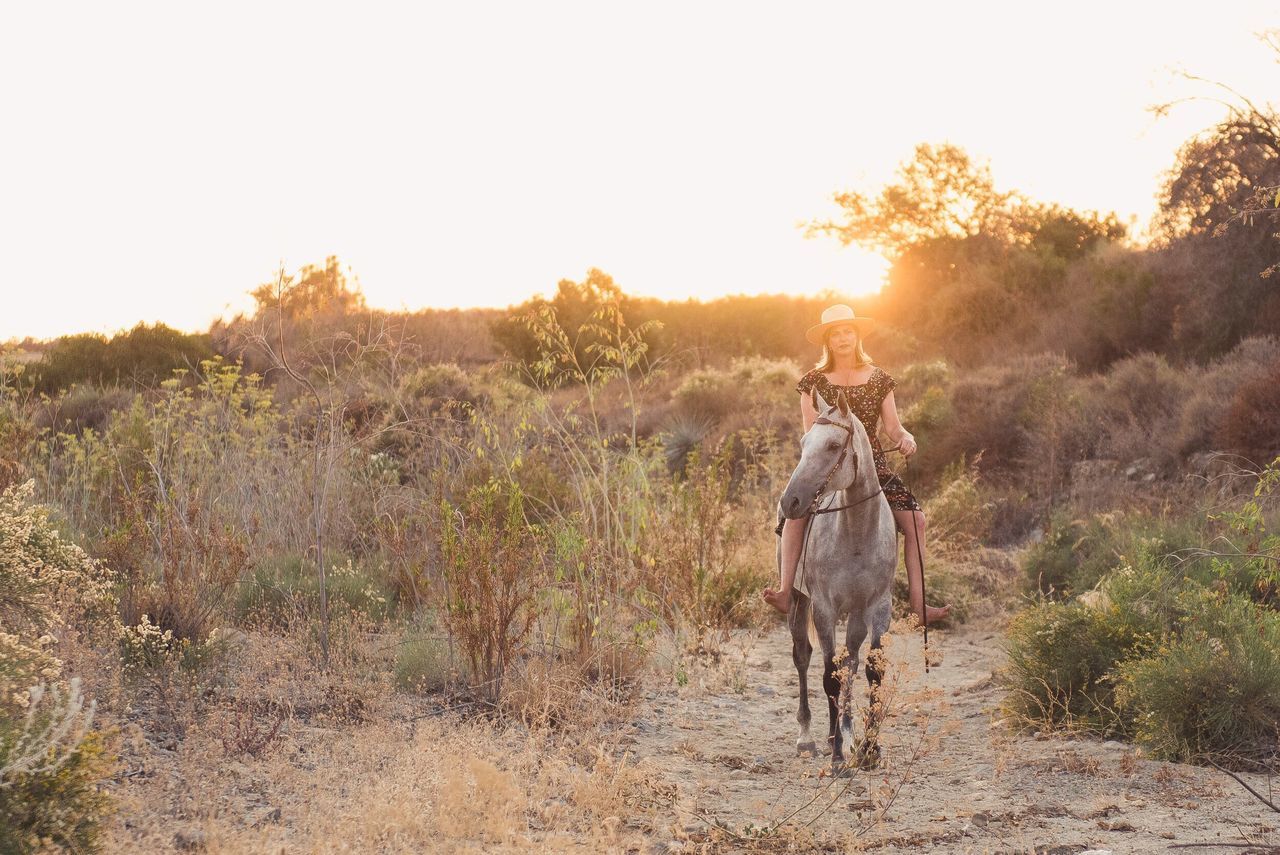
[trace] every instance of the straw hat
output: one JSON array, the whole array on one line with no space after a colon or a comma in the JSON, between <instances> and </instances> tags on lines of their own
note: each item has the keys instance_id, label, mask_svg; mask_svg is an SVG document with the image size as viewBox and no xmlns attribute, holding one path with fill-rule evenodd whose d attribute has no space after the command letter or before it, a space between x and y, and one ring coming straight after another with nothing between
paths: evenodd
<instances>
[{"instance_id":1,"label":"straw hat","mask_svg":"<svg viewBox=\"0 0 1280 855\"><path fill-rule=\"evenodd\" d=\"M864 335L874 321L870 318L864 317L856 317L853 309L846 304L835 304L825 309L822 313L820 323L810 327L805 334L806 339L812 344L822 344L824 336L828 330L835 326L845 324L852 324L856 327L860 337Z\"/></svg>"}]
</instances>

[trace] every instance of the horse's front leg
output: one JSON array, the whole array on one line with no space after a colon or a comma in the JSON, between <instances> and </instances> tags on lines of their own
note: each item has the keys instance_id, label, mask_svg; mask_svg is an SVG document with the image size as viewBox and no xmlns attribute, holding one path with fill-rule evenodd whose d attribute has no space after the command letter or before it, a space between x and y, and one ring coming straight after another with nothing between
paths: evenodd
<instances>
[{"instance_id":1,"label":"horse's front leg","mask_svg":"<svg viewBox=\"0 0 1280 855\"><path fill-rule=\"evenodd\" d=\"M823 687L828 701L829 723L829 739L833 768L837 768L843 765L844 757L841 730L839 726L839 705L841 682L837 673L834 645L835 618L832 609L820 607L813 603L814 623L823 654Z\"/></svg>"},{"instance_id":2,"label":"horse's front leg","mask_svg":"<svg viewBox=\"0 0 1280 855\"><path fill-rule=\"evenodd\" d=\"M854 678L858 669L861 647L867 635L867 622L865 613L855 607L850 615L846 629L845 649L849 652L840 669L842 687L841 704L841 727L844 737L848 742L855 759L860 762L861 750L863 746L855 742L852 723L853 692Z\"/></svg>"},{"instance_id":3,"label":"horse's front leg","mask_svg":"<svg viewBox=\"0 0 1280 855\"><path fill-rule=\"evenodd\" d=\"M793 662L797 670L799 682L799 704L797 718L799 732L796 742L797 753L808 752L816 755L816 746L810 733L811 715L807 682L807 674L812 652L812 645L809 638L808 623L810 604L806 596L794 591L792 609L787 617L793 640Z\"/></svg>"},{"instance_id":4,"label":"horse's front leg","mask_svg":"<svg viewBox=\"0 0 1280 855\"><path fill-rule=\"evenodd\" d=\"M891 601L887 595L874 609L871 618L871 644L866 667L866 674L869 691L869 704L864 730L864 738L857 753L859 768L870 769L878 766L881 754L878 739L879 731L884 719L885 712L883 708L882 683L886 665L881 637L887 630L891 620Z\"/></svg>"}]
</instances>

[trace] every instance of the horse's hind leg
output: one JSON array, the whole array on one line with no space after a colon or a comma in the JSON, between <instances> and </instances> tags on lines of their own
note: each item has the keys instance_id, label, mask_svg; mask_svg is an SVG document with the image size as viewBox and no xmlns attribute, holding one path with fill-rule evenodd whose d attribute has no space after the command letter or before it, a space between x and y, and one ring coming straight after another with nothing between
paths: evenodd
<instances>
[{"instance_id":1,"label":"horse's hind leg","mask_svg":"<svg viewBox=\"0 0 1280 855\"><path fill-rule=\"evenodd\" d=\"M816 755L816 746L810 734L811 714L808 695L807 674L812 652L808 629L810 601L804 594L794 591L792 608L788 617L793 643L793 662L797 670L799 682L799 704L797 718L799 729L796 747L798 753L807 751Z\"/></svg>"},{"instance_id":2,"label":"horse's hind leg","mask_svg":"<svg viewBox=\"0 0 1280 855\"><path fill-rule=\"evenodd\" d=\"M871 613L871 647L866 665L866 673L869 689L869 707L864 729L864 739L858 754L858 765L863 768L874 768L878 765L881 753L878 741L879 732L884 716L881 686L886 665L883 653L882 636L887 630L891 620L891 601L887 596L882 602L878 603Z\"/></svg>"}]
</instances>

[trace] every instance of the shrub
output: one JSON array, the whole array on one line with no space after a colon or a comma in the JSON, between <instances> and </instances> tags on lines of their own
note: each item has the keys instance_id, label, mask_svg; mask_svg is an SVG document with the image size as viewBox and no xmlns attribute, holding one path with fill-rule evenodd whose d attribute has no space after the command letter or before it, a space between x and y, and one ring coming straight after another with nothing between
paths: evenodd
<instances>
[{"instance_id":1,"label":"shrub","mask_svg":"<svg viewBox=\"0 0 1280 855\"><path fill-rule=\"evenodd\" d=\"M1114 696L1113 669L1125 658L1154 644L1154 638L1126 620L1118 608L1096 609L1077 602L1067 603L1044 601L1018 614L1011 622L1005 642L1008 660L1003 676L1008 690L1002 706L1013 719L1032 726L1059 726L1076 727L1108 734L1127 731L1127 724L1118 712Z\"/></svg>"},{"instance_id":2,"label":"shrub","mask_svg":"<svg viewBox=\"0 0 1280 855\"><path fill-rule=\"evenodd\" d=\"M31 503L35 481L28 481L22 485L7 488L0 495L0 621L5 629L34 637L43 634L67 620L73 620L81 627L101 626L110 623L114 605L111 589L113 577L108 569L92 559L73 543L63 540L51 521L49 509Z\"/></svg>"},{"instance_id":3,"label":"shrub","mask_svg":"<svg viewBox=\"0 0 1280 855\"><path fill-rule=\"evenodd\" d=\"M1179 551L1198 544L1202 536L1199 526L1185 520L1161 519L1115 512L1094 515L1084 520L1072 520L1060 511L1053 514L1046 538L1028 550L1023 562L1024 574L1032 587L1044 593L1053 592L1061 596L1076 595L1093 587L1111 571L1126 564L1152 563L1167 566L1169 557Z\"/></svg>"},{"instance_id":4,"label":"shrub","mask_svg":"<svg viewBox=\"0 0 1280 855\"><path fill-rule=\"evenodd\" d=\"M58 756L56 763L34 771L10 775L2 771L8 762L7 749L14 737L12 730L0 722L0 852L11 853L44 852L56 847L60 851L81 852L97 851L102 823L110 812L111 801L96 785L110 774L112 764L104 748L101 735L95 731L85 732L66 753Z\"/></svg>"},{"instance_id":5,"label":"shrub","mask_svg":"<svg viewBox=\"0 0 1280 855\"><path fill-rule=\"evenodd\" d=\"M319 611L319 583L310 563L305 563L300 556L292 555L258 566L239 587L234 604L236 616L239 621L286 629L297 621ZM386 620L391 611L395 595L384 586L382 578L348 558L345 562L331 561L327 581L328 606L332 612L360 614L374 621Z\"/></svg>"},{"instance_id":6,"label":"shrub","mask_svg":"<svg viewBox=\"0 0 1280 855\"><path fill-rule=\"evenodd\" d=\"M698 452L691 453L684 476L657 483L639 539L636 556L646 588L661 605L663 616L673 623L688 621L699 631L729 625L741 625L746 619L743 602L754 602L754 594L747 593L765 583L773 568L754 572L737 562L737 553L752 529L729 498L732 475L732 445L727 443L708 461Z\"/></svg>"},{"instance_id":7,"label":"shrub","mask_svg":"<svg viewBox=\"0 0 1280 855\"><path fill-rule=\"evenodd\" d=\"M423 366L405 376L400 387L401 395L419 412L431 413L444 412L460 414L465 411L457 405L474 408L486 406L490 396L462 369L452 362Z\"/></svg>"},{"instance_id":8,"label":"shrub","mask_svg":"<svg viewBox=\"0 0 1280 855\"><path fill-rule=\"evenodd\" d=\"M1184 614L1179 633L1148 655L1119 665L1117 700L1135 724L1135 738L1156 756L1179 761L1195 760L1207 756L1224 765L1251 766L1275 759L1280 749L1280 613L1258 608L1242 597L1199 590L1183 595Z\"/></svg>"},{"instance_id":9,"label":"shrub","mask_svg":"<svg viewBox=\"0 0 1280 855\"><path fill-rule=\"evenodd\" d=\"M37 424L53 431L77 434L89 429L102 433L113 412L128 409L137 393L121 387L112 386L100 387L88 384L76 384L66 391L48 400L37 413Z\"/></svg>"},{"instance_id":10,"label":"shrub","mask_svg":"<svg viewBox=\"0 0 1280 855\"><path fill-rule=\"evenodd\" d=\"M1044 539L1030 548L1023 559L1024 574L1032 588L1046 594L1053 593L1065 595L1081 590L1079 584L1081 579L1096 578L1095 570L1109 570L1114 557L1107 547L1111 544L1106 524L1113 518L1109 516L1096 517L1088 521L1071 519L1058 510L1052 516Z\"/></svg>"},{"instance_id":11,"label":"shrub","mask_svg":"<svg viewBox=\"0 0 1280 855\"><path fill-rule=\"evenodd\" d=\"M396 687L402 691L431 693L445 690L456 678L468 676L460 673L449 650L447 639L439 635L438 631L428 629L408 631L398 646L393 675Z\"/></svg>"},{"instance_id":12,"label":"shrub","mask_svg":"<svg viewBox=\"0 0 1280 855\"><path fill-rule=\"evenodd\" d=\"M1271 461L1280 451L1280 362L1272 364L1269 374L1241 385L1233 397L1218 432L1218 440L1223 448L1242 455L1261 467Z\"/></svg>"},{"instance_id":13,"label":"shrub","mask_svg":"<svg viewBox=\"0 0 1280 855\"><path fill-rule=\"evenodd\" d=\"M92 849L108 802L96 790L96 782L109 772L97 734L90 730L95 707L81 696L78 680L62 683L62 663L54 655L55 633L73 619L77 628L91 635L113 624L110 573L73 544L63 540L50 522L48 510L29 502L35 484L29 482L0 492L0 626L0 733L0 852L26 852L54 845L73 850Z\"/></svg>"},{"instance_id":14,"label":"shrub","mask_svg":"<svg viewBox=\"0 0 1280 855\"><path fill-rule=\"evenodd\" d=\"M736 413L758 414L779 409L794 409L794 386L800 372L790 361L770 360L758 357L734 359L726 369L700 369L689 373L672 394L678 412L689 418L718 424Z\"/></svg>"},{"instance_id":15,"label":"shrub","mask_svg":"<svg viewBox=\"0 0 1280 855\"><path fill-rule=\"evenodd\" d=\"M41 360L33 366L35 390L50 393L81 383L134 383L150 387L169 375L173 369L193 366L214 355L209 334L186 334L159 324L150 327L141 323L127 333L119 333L109 340L97 333L60 337L45 352Z\"/></svg>"},{"instance_id":16,"label":"shrub","mask_svg":"<svg viewBox=\"0 0 1280 855\"><path fill-rule=\"evenodd\" d=\"M939 427L931 427L922 433L919 453L912 458L913 465L925 479L935 477L949 464L962 457L969 459L981 454L983 473L1001 472L1024 473L1035 466L1049 467L1048 477L1035 477L1041 473L1031 472L1038 490L1056 483L1071 461L1089 455L1095 433L1087 397L1078 393L1078 382L1071 376L1069 364L1061 356L1049 353L1018 357L1001 364L988 366L954 378L946 389L950 413ZM923 404L941 412L944 408L939 403Z\"/></svg>"},{"instance_id":17,"label":"shrub","mask_svg":"<svg viewBox=\"0 0 1280 855\"><path fill-rule=\"evenodd\" d=\"M914 363L907 366L898 373L897 378L900 387L910 392L913 396L918 395L931 388L945 389L952 380L952 370L945 360L935 360L928 362Z\"/></svg>"},{"instance_id":18,"label":"shrub","mask_svg":"<svg viewBox=\"0 0 1280 855\"><path fill-rule=\"evenodd\" d=\"M1044 602L1014 618L1007 641L1009 652L1007 711L1017 719L1051 725L1080 725L1103 732L1132 735L1162 756L1185 760L1212 757L1239 765L1275 758L1280 748L1280 613L1270 606L1273 582L1265 565L1275 560L1280 539L1265 533L1264 505L1280 482L1280 468L1269 468L1259 479L1253 498L1239 511L1210 517L1227 521L1232 531L1249 539L1244 547L1220 531L1209 541L1219 550L1170 550L1171 544L1205 538L1190 522L1149 521L1145 526L1113 526L1104 536L1118 553L1133 557L1106 575L1095 589L1067 603Z\"/></svg>"},{"instance_id":19,"label":"shrub","mask_svg":"<svg viewBox=\"0 0 1280 855\"><path fill-rule=\"evenodd\" d=\"M972 545L985 539L991 530L992 520L992 505L984 500L979 487L980 478L976 459L967 465L963 459L955 462L944 471L940 488L926 503L929 525L929 537L936 542L945 542L956 545Z\"/></svg>"},{"instance_id":20,"label":"shrub","mask_svg":"<svg viewBox=\"0 0 1280 855\"><path fill-rule=\"evenodd\" d=\"M547 550L546 536L541 528L531 525L524 515L523 495L517 483L493 483L470 490L460 507L443 506L445 524L440 541L447 591L445 625L468 658L476 678L492 700L500 698L503 673L520 652L538 615L536 596L543 586L542 557Z\"/></svg>"},{"instance_id":21,"label":"shrub","mask_svg":"<svg viewBox=\"0 0 1280 855\"><path fill-rule=\"evenodd\" d=\"M1176 432L1170 437L1172 452L1184 456L1195 452L1211 450L1218 439L1226 421L1233 398L1240 387L1267 377L1272 367L1280 363L1280 338L1272 336L1257 336L1243 339L1228 353L1193 375L1191 387L1181 412Z\"/></svg>"},{"instance_id":22,"label":"shrub","mask_svg":"<svg viewBox=\"0 0 1280 855\"><path fill-rule=\"evenodd\" d=\"M1167 437L1176 434L1183 406L1190 388L1190 378L1169 365L1163 357L1153 353L1144 353L1116 362L1105 379L1100 394L1100 403L1105 414L1104 423L1107 456L1127 461L1145 457L1168 458Z\"/></svg>"}]
</instances>

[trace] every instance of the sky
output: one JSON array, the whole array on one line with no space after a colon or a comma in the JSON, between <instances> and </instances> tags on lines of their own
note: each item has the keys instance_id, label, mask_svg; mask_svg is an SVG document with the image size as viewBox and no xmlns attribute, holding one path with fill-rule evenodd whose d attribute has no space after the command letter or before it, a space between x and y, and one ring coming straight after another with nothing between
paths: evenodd
<instances>
[{"instance_id":1,"label":"sky","mask_svg":"<svg viewBox=\"0 0 1280 855\"><path fill-rule=\"evenodd\" d=\"M885 259L830 238L804 239L802 223L838 214L831 195L843 189L877 193L921 142L956 144L991 171L998 187L1083 210L1114 211L1141 233L1154 210L1156 190L1180 143L1225 115L1219 102L1191 100L1158 120L1145 109L1160 101L1225 94L1178 71L1226 83L1259 102L1277 89L1280 66L1254 33L1280 25L1280 7L1271 2L912 3L591 2L139 3L111 3L5 3L0 18L0 340L130 328L142 320L194 331L252 304L246 293L260 283L336 254L374 306L389 308L508 306L600 267L627 292L670 299L711 298L732 293L870 293L883 283Z\"/></svg>"}]
</instances>

